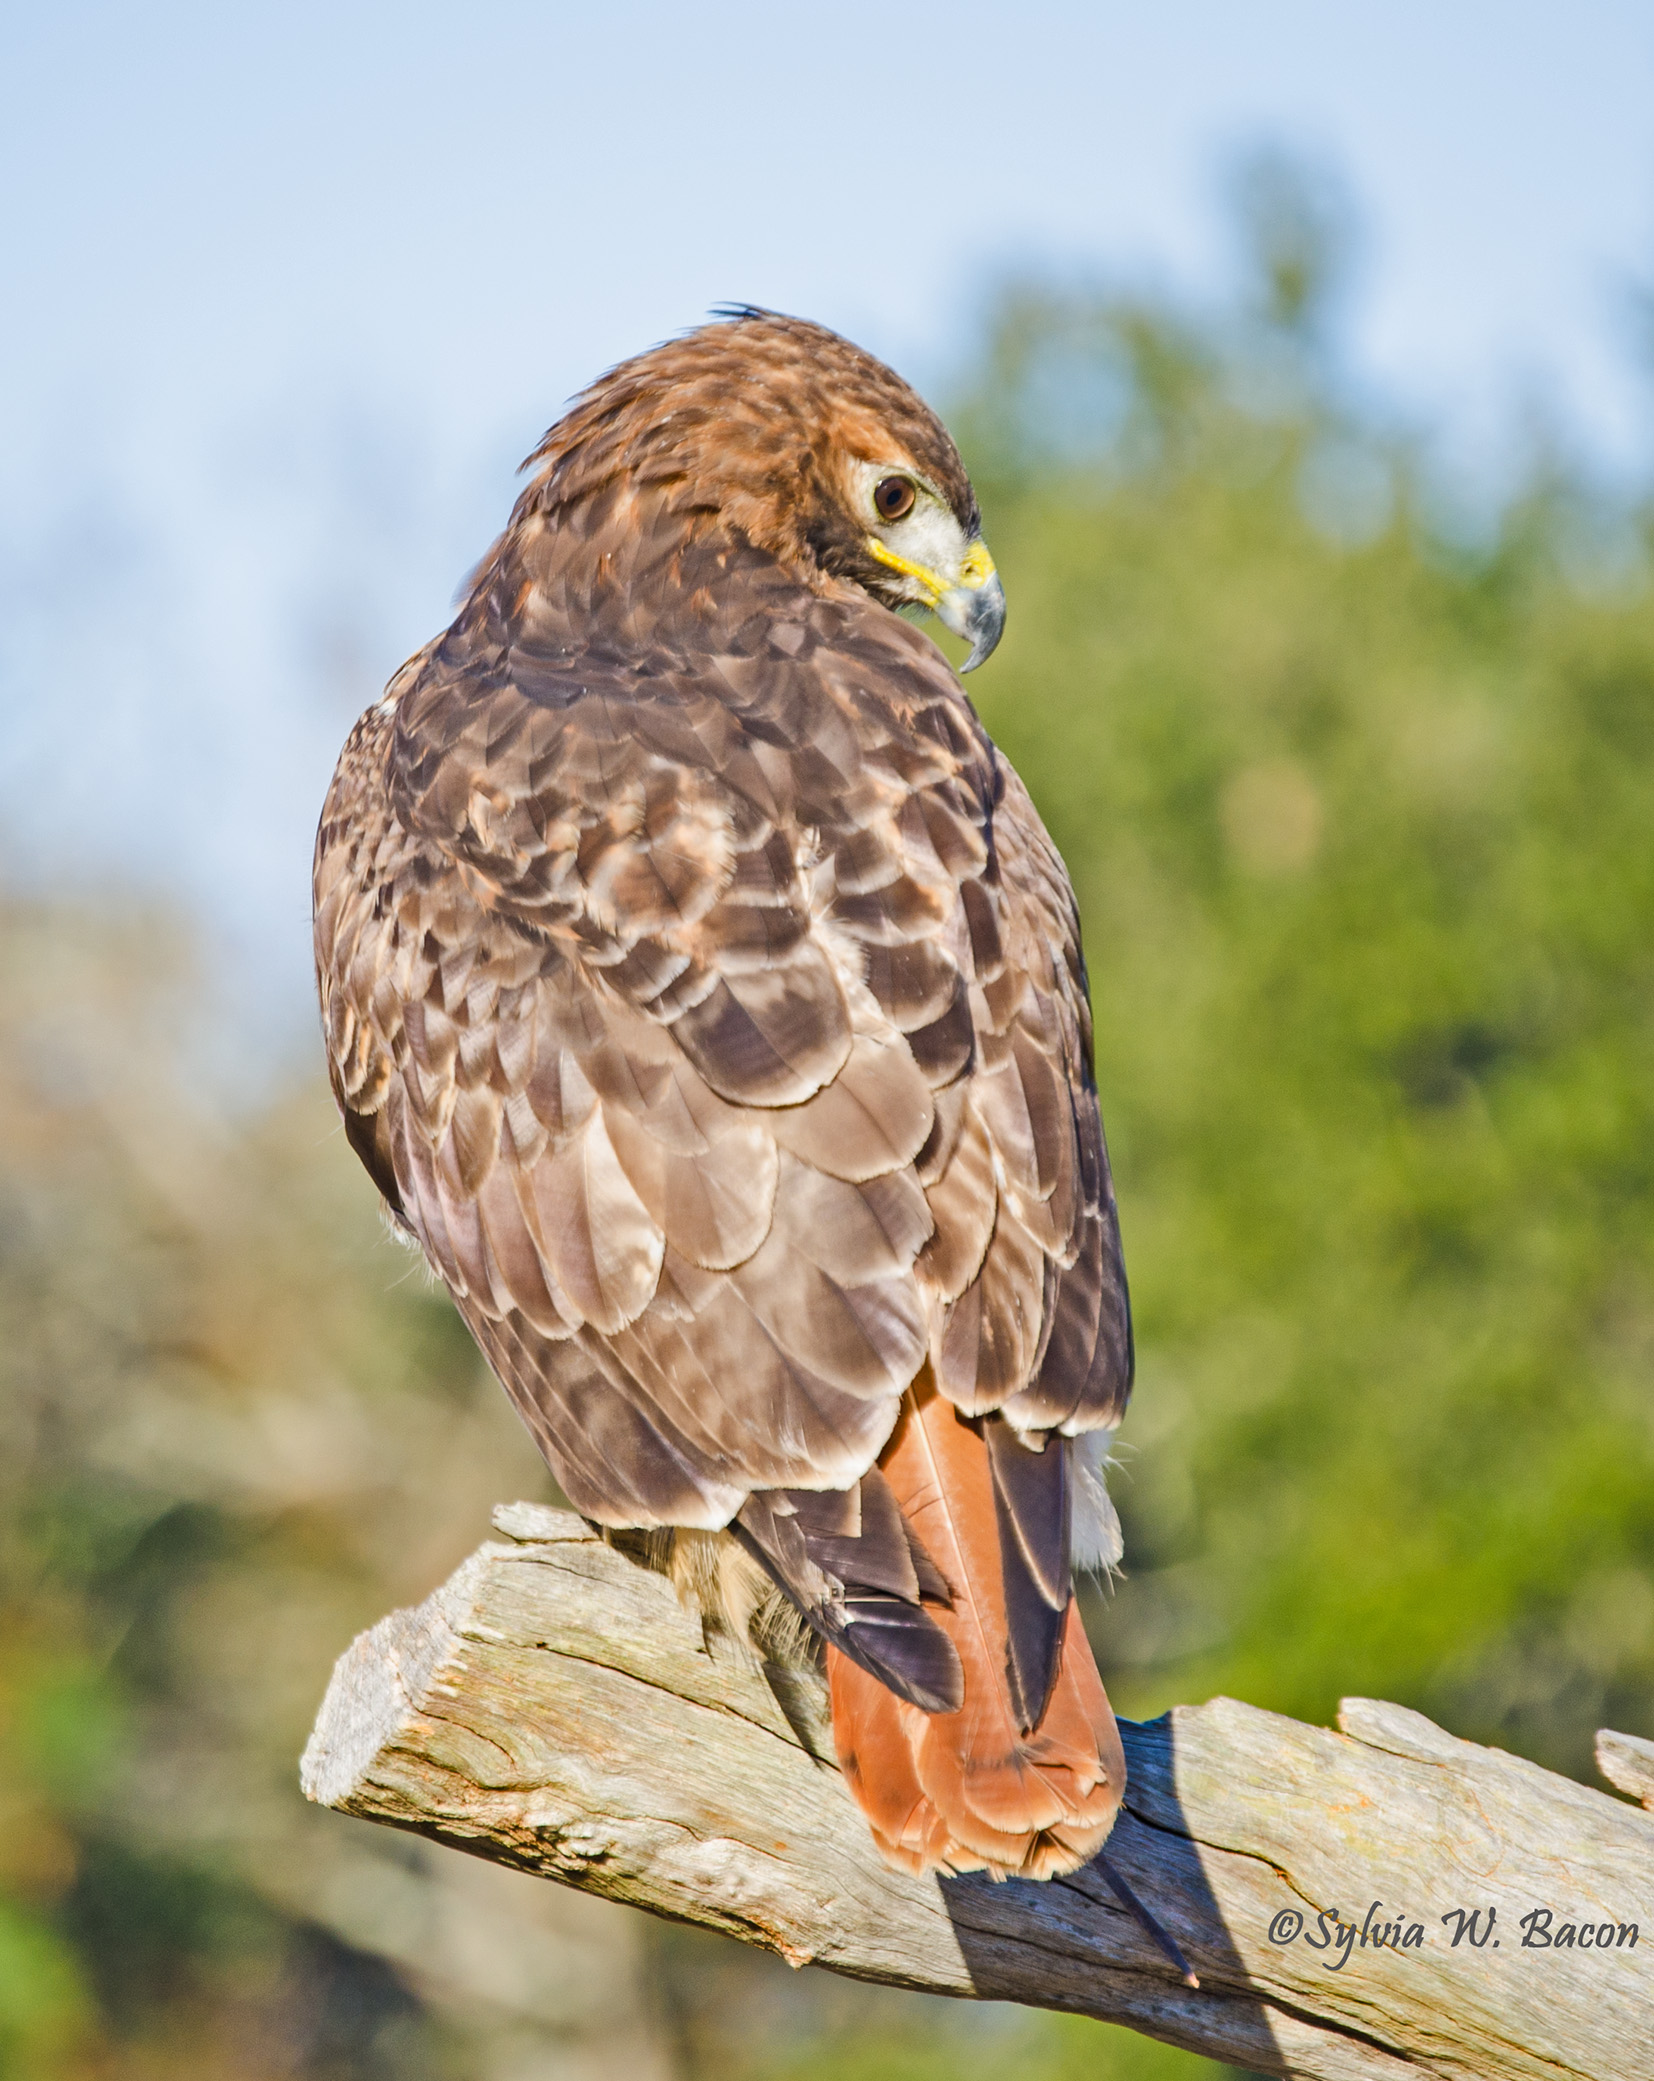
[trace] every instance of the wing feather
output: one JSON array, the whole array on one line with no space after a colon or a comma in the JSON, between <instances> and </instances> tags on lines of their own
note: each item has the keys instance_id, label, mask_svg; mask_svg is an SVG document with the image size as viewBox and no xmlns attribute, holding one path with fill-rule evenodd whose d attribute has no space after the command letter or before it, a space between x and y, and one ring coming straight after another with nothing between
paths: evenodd
<instances>
[{"instance_id":1,"label":"wing feather","mask_svg":"<svg viewBox=\"0 0 1654 2081\"><path fill-rule=\"evenodd\" d=\"M1038 818L924 637L862 603L799 597L761 559L677 554L659 514L633 497L587 513L582 541L616 560L611 583L575 576L552 528L526 529L522 580L479 595L448 636L411 662L347 745L318 839L316 935L332 1076L356 1146L449 1285L577 1506L608 1523L724 1524L749 1495L846 1489L863 1481L928 1353L943 1393L972 1416L1001 1409L1024 1434L1116 1420L1130 1379L1130 1335L1111 1192L1090 1074L1090 1031L1071 892ZM663 593L692 576L707 609L684 635ZM913 1601L899 1555L867 1593Z\"/></svg>"},{"instance_id":2,"label":"wing feather","mask_svg":"<svg viewBox=\"0 0 1654 2081\"><path fill-rule=\"evenodd\" d=\"M807 1105L776 1112L770 1126L777 1142L798 1159L830 1175L856 1183L902 1170L912 1163L930 1135L935 1115L931 1091L910 1052L896 1036L857 1035L840 1074Z\"/></svg>"},{"instance_id":3,"label":"wing feather","mask_svg":"<svg viewBox=\"0 0 1654 2081\"><path fill-rule=\"evenodd\" d=\"M680 1014L674 1029L686 1054L715 1092L732 1102L774 1106L796 1104L812 1096L836 1076L851 1052L852 1030L843 992L824 951L810 944L773 970L720 975L705 999Z\"/></svg>"},{"instance_id":4,"label":"wing feather","mask_svg":"<svg viewBox=\"0 0 1654 2081\"><path fill-rule=\"evenodd\" d=\"M648 1214L672 1248L694 1264L711 1271L731 1270L755 1253L770 1228L780 1168L776 1142L757 1121L736 1124L693 1154L676 1150L654 1134L649 1123L618 1107L605 1113L605 1125L621 1167Z\"/></svg>"},{"instance_id":5,"label":"wing feather","mask_svg":"<svg viewBox=\"0 0 1654 2081\"><path fill-rule=\"evenodd\" d=\"M601 1109L594 1111L576 1137L533 1169L532 1189L541 1232L549 1246L553 1271L586 1323L600 1332L613 1333L634 1319L650 1299L658 1279L666 1239L619 1163Z\"/></svg>"}]
</instances>

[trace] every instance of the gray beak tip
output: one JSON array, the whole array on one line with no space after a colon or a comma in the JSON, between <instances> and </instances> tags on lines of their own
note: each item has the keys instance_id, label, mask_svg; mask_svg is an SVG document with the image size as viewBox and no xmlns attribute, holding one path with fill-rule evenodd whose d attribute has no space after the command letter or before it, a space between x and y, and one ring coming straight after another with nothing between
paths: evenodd
<instances>
[{"instance_id":1,"label":"gray beak tip","mask_svg":"<svg viewBox=\"0 0 1654 2081\"><path fill-rule=\"evenodd\" d=\"M944 600L942 617L947 626L972 643L971 651L959 668L962 675L973 671L992 654L1002 635L1006 611L1005 594L996 572L986 583L974 590L957 589Z\"/></svg>"}]
</instances>

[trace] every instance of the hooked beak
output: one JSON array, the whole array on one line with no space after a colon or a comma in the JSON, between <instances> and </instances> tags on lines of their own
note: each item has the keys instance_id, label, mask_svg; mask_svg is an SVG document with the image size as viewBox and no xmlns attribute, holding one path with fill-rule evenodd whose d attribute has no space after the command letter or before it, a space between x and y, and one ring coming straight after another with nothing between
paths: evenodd
<instances>
[{"instance_id":1,"label":"hooked beak","mask_svg":"<svg viewBox=\"0 0 1654 2081\"><path fill-rule=\"evenodd\" d=\"M874 535L865 544L872 557L910 582L909 598L935 612L947 628L972 644L970 654L958 669L962 674L973 670L991 654L1001 638L1006 612L1005 594L992 557L979 538L970 542L951 581L939 572L905 557Z\"/></svg>"},{"instance_id":2,"label":"hooked beak","mask_svg":"<svg viewBox=\"0 0 1654 2081\"><path fill-rule=\"evenodd\" d=\"M1002 583L985 549L973 544L973 558L967 560L967 568L978 550L986 570L981 576L962 570L960 581L942 593L935 610L946 627L972 644L970 654L959 667L961 674L971 672L991 654L1001 638L1006 612L1006 601Z\"/></svg>"}]
</instances>

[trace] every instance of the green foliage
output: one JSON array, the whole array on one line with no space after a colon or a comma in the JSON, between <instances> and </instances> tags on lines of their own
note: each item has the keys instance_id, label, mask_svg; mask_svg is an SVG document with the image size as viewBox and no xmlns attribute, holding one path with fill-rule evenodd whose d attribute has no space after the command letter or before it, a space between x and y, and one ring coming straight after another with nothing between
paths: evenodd
<instances>
[{"instance_id":1,"label":"green foliage","mask_svg":"<svg viewBox=\"0 0 1654 2081\"><path fill-rule=\"evenodd\" d=\"M1582 493L1556 479L1535 486L1482 554L1448 551L1424 524L1415 461L1342 408L1316 360L1294 355L1307 291L1257 297L1263 316L1202 329L1131 305L1018 298L964 424L1013 614L1004 648L972 688L1065 850L1082 902L1097 1019L1098 1075L1115 1156L1140 1336L1140 1400L1124 1431L1127 1577L1094 1626L1121 1701L1139 1711L1221 1689L1314 1720L1352 1691L1411 1702L1464 1732L1586 1774L1593 1728L1654 1722L1654 845L1654 604L1643 581L1606 594L1567 581ZM1069 461L1056 452L1039 360L1057 344L1073 395L1076 357L1107 373L1117 402L1107 437Z\"/></svg>"},{"instance_id":2,"label":"green foliage","mask_svg":"<svg viewBox=\"0 0 1654 2081\"><path fill-rule=\"evenodd\" d=\"M326 1901L379 1875L298 1798L293 1766L333 1655L363 1623L422 1593L476 1542L495 1493L545 1487L534 1457L443 1302L407 1279L407 1259L384 1242L318 1092L253 1122L214 1122L178 1088L179 948L152 920L0 904L0 1567L0 2078L35 2081L301 2075L362 2081L446 2074L443 2033L369 1943L337 1940Z\"/></svg>"},{"instance_id":3,"label":"green foliage","mask_svg":"<svg viewBox=\"0 0 1654 2081\"><path fill-rule=\"evenodd\" d=\"M83 2035L88 2005L74 1950L40 1918L0 1898L0 2075L50 2074Z\"/></svg>"}]
</instances>

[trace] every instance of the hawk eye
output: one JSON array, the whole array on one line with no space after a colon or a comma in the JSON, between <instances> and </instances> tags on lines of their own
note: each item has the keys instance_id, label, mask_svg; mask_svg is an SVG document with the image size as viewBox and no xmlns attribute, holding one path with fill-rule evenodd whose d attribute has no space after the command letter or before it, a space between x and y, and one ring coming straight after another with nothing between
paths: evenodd
<instances>
[{"instance_id":1,"label":"hawk eye","mask_svg":"<svg viewBox=\"0 0 1654 2081\"><path fill-rule=\"evenodd\" d=\"M900 476L890 476L880 481L876 487L873 496L875 507L880 517L887 522L895 522L906 516L912 509L916 501L916 489L910 481Z\"/></svg>"}]
</instances>

